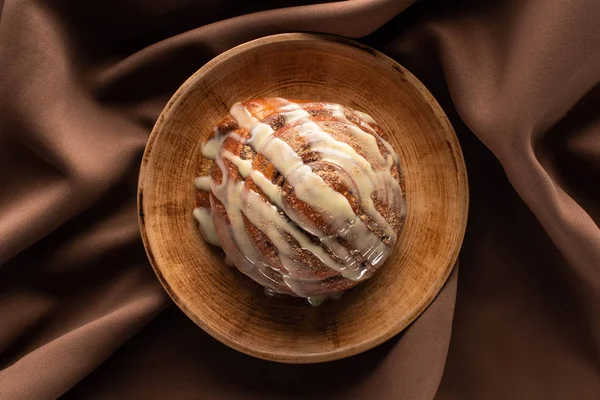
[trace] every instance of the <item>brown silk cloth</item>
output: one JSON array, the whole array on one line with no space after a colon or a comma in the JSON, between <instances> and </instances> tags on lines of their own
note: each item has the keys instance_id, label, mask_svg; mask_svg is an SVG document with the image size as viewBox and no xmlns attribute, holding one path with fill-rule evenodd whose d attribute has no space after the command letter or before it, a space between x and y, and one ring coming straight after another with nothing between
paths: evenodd
<instances>
[{"instance_id":1,"label":"brown silk cloth","mask_svg":"<svg viewBox=\"0 0 600 400\"><path fill-rule=\"evenodd\" d=\"M4 0L0 8L0 399L169 399L474 399L600 399L600 9L599 0L459 1L362 0L321 4L302 0L278 1ZM169 301L147 262L138 231L135 198L139 162L155 119L179 85L212 57L240 43L266 35L293 31L325 32L356 38L386 53L411 70L434 94L452 121L466 156L471 192L470 216L459 265L436 300L407 331L374 350L347 359L319 365L284 365L254 359L227 348L196 327Z\"/></svg>"}]
</instances>

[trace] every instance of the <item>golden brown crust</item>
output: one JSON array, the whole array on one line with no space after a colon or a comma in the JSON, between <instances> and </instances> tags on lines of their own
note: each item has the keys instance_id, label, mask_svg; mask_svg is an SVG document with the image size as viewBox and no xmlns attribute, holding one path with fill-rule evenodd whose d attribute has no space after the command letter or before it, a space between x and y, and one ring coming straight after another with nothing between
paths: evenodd
<instances>
[{"instance_id":1,"label":"golden brown crust","mask_svg":"<svg viewBox=\"0 0 600 400\"><path fill-rule=\"evenodd\" d=\"M299 134L293 123L287 124L278 110L280 105L272 99L253 99L242 104L252 116L273 128L275 136L286 142L319 177L332 188L346 198L352 209L371 231L385 243L389 244L381 228L362 208L352 176L338 167L323 160ZM264 155L258 154L247 144L227 137L220 147L243 160L251 160L253 169L261 173L274 184L281 188L283 203L286 207L301 215L324 234L333 236L338 233L324 215L296 197L293 188ZM352 110L346 108L345 114L346 120L335 117L325 103L301 101L294 101L311 115L311 119L336 140L346 143L373 165L381 166L381 161L375 159L357 144L349 132L349 123L356 125L364 132L374 137L381 154L385 159L390 153L381 141L382 131L376 124L369 124L376 134L362 126L362 122ZM357 282L345 278L325 264L313 253L305 249L288 233L282 236L293 249L293 261L302 266L300 276L310 280L311 296L326 295L352 288ZM277 249L259 224L255 225L243 214L245 229L255 249L261 253L270 265L264 270L280 292L295 295L281 278L285 270L277 253ZM229 224L226 207L214 196L205 191L197 190L195 207L210 209L212 200L212 211L216 213ZM374 208L387 220L397 234L403 222L401 217L374 193L372 197ZM199 164L199 176L210 176L218 185L223 182L223 174L211 159L201 157ZM232 115L227 115L215 128L221 133L233 132L244 140L249 138L248 130L239 127ZM288 222L293 223L283 211L275 205L250 177L245 182L245 189L258 193L264 201L274 207ZM237 167L225 158L223 162L229 173L229 178L238 182L243 179ZM354 254L354 237L337 240L350 254ZM390 171L396 181L402 183L398 166L395 162ZM325 244L319 243L333 259L338 259ZM317 244L319 239L306 232ZM362 262L361 256L357 256L357 261Z\"/></svg>"}]
</instances>

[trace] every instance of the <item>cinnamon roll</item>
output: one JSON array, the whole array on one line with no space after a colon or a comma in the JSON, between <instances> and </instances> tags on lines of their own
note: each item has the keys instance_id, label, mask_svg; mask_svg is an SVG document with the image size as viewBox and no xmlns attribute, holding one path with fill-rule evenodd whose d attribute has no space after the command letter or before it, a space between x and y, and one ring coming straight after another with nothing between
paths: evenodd
<instances>
[{"instance_id":1,"label":"cinnamon roll","mask_svg":"<svg viewBox=\"0 0 600 400\"><path fill-rule=\"evenodd\" d=\"M229 261L243 273L264 287L267 292L306 298L314 305L328 297L338 295L373 275L393 251L404 220L405 206L399 158L375 120L367 114L337 104L305 101L290 101L280 98L260 98L232 105L229 113L214 129L203 145L198 176L195 181L196 195L194 214L203 237L210 244L221 247Z\"/></svg>"}]
</instances>

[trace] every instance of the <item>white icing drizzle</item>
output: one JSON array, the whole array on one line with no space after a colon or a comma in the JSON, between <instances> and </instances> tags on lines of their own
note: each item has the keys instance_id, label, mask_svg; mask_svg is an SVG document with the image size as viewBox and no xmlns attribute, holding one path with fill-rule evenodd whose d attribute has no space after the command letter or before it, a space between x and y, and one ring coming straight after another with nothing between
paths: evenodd
<instances>
[{"instance_id":1,"label":"white icing drizzle","mask_svg":"<svg viewBox=\"0 0 600 400\"><path fill-rule=\"evenodd\" d=\"M215 132L214 136L206 142L202 150L203 156L213 160L222 173L223 178L220 185L209 177L197 177L194 184L198 190L210 191L225 206L230 224L229 231L240 251L227 255L239 269L264 286L269 293L278 292L277 286L270 276L275 267L285 283L296 295L308 298L311 304L318 306L326 297L309 295L320 280L303 276L303 267L295 258L294 248L285 235L293 237L303 249L310 252L326 265L348 279L358 281L366 278L387 258L390 248L356 215L346 197L332 188L308 166L287 142L273 135L274 130L251 115L241 103L236 103L229 111L240 128L248 130L248 140L233 132ZM347 143L336 140L328 133L299 105L283 99L277 99L279 112L300 137L310 145L311 150L320 154L320 159L345 172L357 192L353 195L360 200L360 207L389 241L395 243L397 236L392 227L375 208L372 196L402 210L402 193L399 185L390 172L390 168L398 158L389 144L380 140L392 155L384 158L373 135L363 131L346 118L345 110L341 105L325 104L334 117L341 120L353 142L357 143L363 156ZM338 233L333 236L324 235L306 216L297 213L285 204L280 188L252 167L252 161L243 159L221 147L226 138L250 145L255 152L264 156L293 188L296 197L316 211ZM272 267L255 246L246 229L243 216L266 236L275 248L281 265ZM209 209L196 208L193 213L199 223L202 234L209 243L220 245ZM366 113L354 112L361 122L361 126L374 134L375 130L369 125L376 122ZM269 198L268 203L257 193L247 188L245 182L249 178ZM351 253L338 242L338 238L347 238L356 247ZM233 164L243 180L235 180L223 160ZM308 234L318 237L321 243L315 244ZM325 246L342 262L337 261L329 255ZM277 208L282 209L291 221L280 214Z\"/></svg>"},{"instance_id":2,"label":"white icing drizzle","mask_svg":"<svg viewBox=\"0 0 600 400\"><path fill-rule=\"evenodd\" d=\"M211 177L209 176L201 176L203 177L199 177L195 178L194 183L195 187L197 190L208 191L210 190L211 181Z\"/></svg>"},{"instance_id":3,"label":"white icing drizzle","mask_svg":"<svg viewBox=\"0 0 600 400\"><path fill-rule=\"evenodd\" d=\"M308 301L311 306L316 307L320 306L322 304L327 300L337 301L341 299L344 293L345 292L339 292L328 296L311 296L307 298Z\"/></svg>"},{"instance_id":4,"label":"white icing drizzle","mask_svg":"<svg viewBox=\"0 0 600 400\"><path fill-rule=\"evenodd\" d=\"M367 125L370 124L376 124L376 122L369 114L359 111L354 111L354 113L358 116L360 120L367 123Z\"/></svg>"},{"instance_id":5,"label":"white icing drizzle","mask_svg":"<svg viewBox=\"0 0 600 400\"><path fill-rule=\"evenodd\" d=\"M207 209L203 208L195 208L193 211L193 215L199 224L201 233L206 241L211 244L218 246L220 246L220 242L214 228L211 212Z\"/></svg>"},{"instance_id":6,"label":"white icing drizzle","mask_svg":"<svg viewBox=\"0 0 600 400\"><path fill-rule=\"evenodd\" d=\"M217 134L207 141L204 145L202 149L202 153L203 157L214 160L223 141L227 137L224 135Z\"/></svg>"}]
</instances>

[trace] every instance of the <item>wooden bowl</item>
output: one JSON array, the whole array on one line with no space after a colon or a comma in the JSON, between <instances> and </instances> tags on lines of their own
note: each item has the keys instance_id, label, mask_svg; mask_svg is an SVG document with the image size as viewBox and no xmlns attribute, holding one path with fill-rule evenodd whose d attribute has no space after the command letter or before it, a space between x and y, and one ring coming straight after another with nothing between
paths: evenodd
<instances>
[{"instance_id":1,"label":"wooden bowl","mask_svg":"<svg viewBox=\"0 0 600 400\"><path fill-rule=\"evenodd\" d=\"M150 261L163 286L178 306L205 331L228 346L250 355L269 360L293 363L314 363L347 357L374 347L402 331L431 303L443 285L456 261L466 226L468 203L467 177L462 153L452 127L435 99L413 75L388 57L364 45L338 37L297 33L271 36L252 41L227 51L206 64L182 85L162 112L151 134L142 161L138 193L139 220L143 241ZM219 250L203 242L192 214L195 178L202 141L233 103L261 96L283 97L340 103L368 113L375 118L388 135L388 140L399 154L405 178L407 209L407 218L395 251L376 276L346 293L341 300L314 308L301 302L266 297L259 286L233 268L226 266Z\"/></svg>"}]
</instances>

